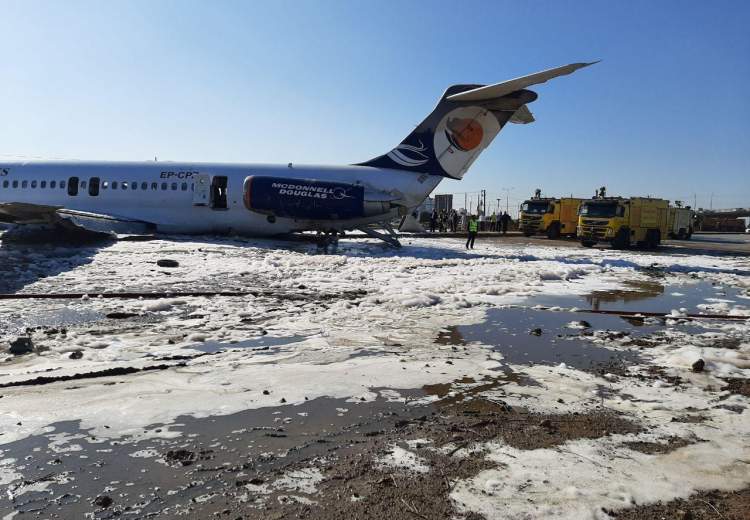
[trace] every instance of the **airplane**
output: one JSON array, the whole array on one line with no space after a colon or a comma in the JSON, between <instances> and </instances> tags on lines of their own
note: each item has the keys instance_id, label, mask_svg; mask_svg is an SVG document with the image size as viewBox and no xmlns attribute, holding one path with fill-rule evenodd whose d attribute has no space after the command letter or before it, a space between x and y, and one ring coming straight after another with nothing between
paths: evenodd
<instances>
[{"instance_id":1,"label":"airplane","mask_svg":"<svg viewBox=\"0 0 750 520\"><path fill-rule=\"evenodd\" d=\"M315 231L334 238L349 230L360 230L395 247L401 247L390 222L411 215L444 178L461 179L477 158L507 123L529 124L535 119L527 107L538 95L528 88L598 62L570 64L492 85L462 84L449 86L431 113L397 147L371 160L347 166L330 166L148 162L33 161L0 163L0 221L18 226L31 225L60 229L79 229L109 234L233 234L245 236L268 236ZM378 223L388 234L369 228Z\"/></svg>"}]
</instances>

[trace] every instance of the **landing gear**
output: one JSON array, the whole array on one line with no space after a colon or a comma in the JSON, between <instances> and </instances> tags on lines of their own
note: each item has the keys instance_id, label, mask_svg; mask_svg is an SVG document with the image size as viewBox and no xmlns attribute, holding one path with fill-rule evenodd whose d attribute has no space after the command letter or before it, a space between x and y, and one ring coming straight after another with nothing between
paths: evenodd
<instances>
[{"instance_id":1,"label":"landing gear","mask_svg":"<svg viewBox=\"0 0 750 520\"><path fill-rule=\"evenodd\" d=\"M322 249L325 254L329 254L329 249L335 252L338 246L339 238L339 232L336 230L329 230L331 231L319 232L317 239L317 244L318 248ZM343 231L340 235L343 236Z\"/></svg>"},{"instance_id":2,"label":"landing gear","mask_svg":"<svg viewBox=\"0 0 750 520\"><path fill-rule=\"evenodd\" d=\"M397 237L398 236L394 229L388 223L383 226L388 233L387 235L376 231L370 228L366 227L357 228L368 236L381 240L392 247L397 248L397 249L402 247Z\"/></svg>"}]
</instances>

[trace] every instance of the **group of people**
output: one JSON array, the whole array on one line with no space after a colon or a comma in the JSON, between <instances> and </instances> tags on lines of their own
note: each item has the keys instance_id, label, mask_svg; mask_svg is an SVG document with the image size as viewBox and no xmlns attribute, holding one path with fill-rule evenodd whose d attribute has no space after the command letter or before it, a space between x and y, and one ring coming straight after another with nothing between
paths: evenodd
<instances>
[{"instance_id":1,"label":"group of people","mask_svg":"<svg viewBox=\"0 0 750 520\"><path fill-rule=\"evenodd\" d=\"M477 231L502 232L503 234L507 233L511 218L507 211L499 214L494 213L488 217L482 216L478 218L471 215L468 216L453 209L449 210L433 210L430 216L430 232L457 232L461 230L469 230L468 222L473 218L478 221L477 227Z\"/></svg>"},{"instance_id":2,"label":"group of people","mask_svg":"<svg viewBox=\"0 0 750 520\"><path fill-rule=\"evenodd\" d=\"M505 235L512 220L507 211L497 214L494 213L489 217L470 215L461 214L454 209L448 210L433 210L430 216L430 232L456 232L462 229L466 229L468 236L466 244L466 249L473 249L475 240L479 231L501 232Z\"/></svg>"},{"instance_id":3,"label":"group of people","mask_svg":"<svg viewBox=\"0 0 750 520\"><path fill-rule=\"evenodd\" d=\"M489 228L487 231L507 233L508 228L511 221L512 220L509 214L506 211L497 216L494 212L489 218Z\"/></svg>"},{"instance_id":4,"label":"group of people","mask_svg":"<svg viewBox=\"0 0 750 520\"><path fill-rule=\"evenodd\" d=\"M498 217L493 213L489 221L490 223L490 227L489 231L501 231L505 235L507 231L511 218L507 212L505 212ZM475 215L470 215L469 218L467 227L468 235L466 243L466 249L473 249L475 240L480 228L480 223Z\"/></svg>"},{"instance_id":5,"label":"group of people","mask_svg":"<svg viewBox=\"0 0 750 520\"><path fill-rule=\"evenodd\" d=\"M430 217L430 232L434 233L437 229L441 232L447 232L445 231L455 232L459 230L460 214L454 209L449 210L451 211L445 210L438 211L434 209Z\"/></svg>"}]
</instances>

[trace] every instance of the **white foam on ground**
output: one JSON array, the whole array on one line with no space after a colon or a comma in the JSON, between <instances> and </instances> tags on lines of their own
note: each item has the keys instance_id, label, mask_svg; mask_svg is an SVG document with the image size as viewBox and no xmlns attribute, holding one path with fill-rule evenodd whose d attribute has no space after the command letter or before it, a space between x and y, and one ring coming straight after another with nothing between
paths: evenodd
<instances>
[{"instance_id":1,"label":"white foam on ground","mask_svg":"<svg viewBox=\"0 0 750 520\"><path fill-rule=\"evenodd\" d=\"M663 455L650 455L620 448L610 439L582 440L568 443L556 449L518 450L502 444L489 445L489 460L500 465L501 469L485 470L475 477L457 484L451 496L462 509L478 512L489 519L546 518L550 517L574 520L599 520L610 517L602 512L602 508L617 510L635 505L688 496L695 489L713 489L730 490L742 487L748 483L747 460L750 455L750 448L731 434L721 433L708 442L691 445Z\"/></svg>"},{"instance_id":2,"label":"white foam on ground","mask_svg":"<svg viewBox=\"0 0 750 520\"><path fill-rule=\"evenodd\" d=\"M351 401L346 409L355 414L357 403L378 398L401 399L394 389L413 388L471 377L495 376L504 365L535 380L538 386L507 385L486 396L537 411L564 413L592 411L601 406L632 415L649 429L644 434L571 442L558 449L517 453L500 441L462 449L455 457L487 452L490 459L508 465L458 483L453 496L467 509L492 512L491 518L540 516L540 494L549 494L548 512L575 519L597 514L600 507L621 507L629 503L669 498L701 488L735 488L748 482L734 467L747 459L748 413L739 414L726 407L749 406L746 398L721 392L724 377L748 377L746 340L736 351L713 347L711 341L729 337L749 337L747 322L727 323L712 337L680 332L683 311L677 308L668 330L671 343L642 351L670 375L679 374L688 381L688 388L675 388L666 380L641 382L636 378L594 376L563 365L554 367L505 365L502 356L478 344L456 350L433 342L445 326L480 323L488 307L520 303L535 295L577 295L623 287L625 282L651 280L642 268L661 270L667 284L687 284L705 280L750 293L750 260L738 257L683 256L532 246L479 244L480 257L464 251L460 241L415 239L396 253L364 240L344 247L339 255L315 255L310 247L278 248L271 242L231 241L121 242L99 250L72 251L62 248L43 255L27 249L0 248L0 261L23 293L76 291L92 297L63 303L48 300L0 300L0 345L20 333L11 323L26 328L64 314L78 316L84 323L69 325L67 335L32 334L38 354L0 357L0 384L125 367L142 368L159 363L159 358L193 353L215 342L232 351L196 358L172 369L35 386L5 388L0 403L0 445L49 431L50 424L76 420L98 438L180 436L179 415L209 416L279 405L283 397L288 407L323 395ZM258 296L119 301L94 296L121 289L151 291L260 289ZM706 440L665 455L643 455L623 447L626 440L656 440L690 434ZM134 312L155 320L147 326L122 320L90 325L109 312ZM743 316L748 309L717 294L704 308ZM232 346L262 337L295 337L265 350ZM693 406L709 419L698 425L670 421ZM396 446L392 461L422 468L414 453ZM154 264L166 256L179 259L180 268L167 277ZM323 304L318 296L360 289L367 292L355 302L335 296ZM279 299L264 296L262 291L313 294L310 300ZM689 366L698 356L706 361L707 373L693 374ZM620 348L626 341L596 337L607 348ZM57 447L75 450L72 437L60 436ZM1 479L21 479L10 463ZM547 485L542 474L563 467ZM72 350L82 350L83 359L69 359ZM655 466L660 482L651 482Z\"/></svg>"},{"instance_id":3,"label":"white foam on ground","mask_svg":"<svg viewBox=\"0 0 750 520\"><path fill-rule=\"evenodd\" d=\"M397 445L392 445L386 455L377 459L377 464L382 468L405 470L421 473L426 473L430 471L429 465L426 460L407 450Z\"/></svg>"},{"instance_id":4,"label":"white foam on ground","mask_svg":"<svg viewBox=\"0 0 750 520\"><path fill-rule=\"evenodd\" d=\"M473 446L499 467L458 482L451 496L462 510L480 513L491 519L541 518L582 519L605 519L602 508L615 510L635 505L686 497L700 490L732 490L750 485L750 422L746 417L750 399L719 390L723 385L723 377L750 378L750 369L747 365L748 345L742 345L737 350L689 346L675 340L648 348L642 355L653 358L656 365L665 366L665 376L680 376L685 384L676 387L668 380L639 379L636 375L647 370L649 364L631 366L631 376L600 377L565 367L513 367L535 381L533 387L509 384L481 395L535 411L562 414L596 412L621 413L645 429L641 433L608 435L600 438L571 441L555 448L524 451L513 448L498 440ZM628 447L627 442L665 442L674 437L685 439L693 443L665 454L644 454ZM699 357L707 361L704 373L694 373L690 367ZM702 416L704 420L698 423L682 422L681 417L689 414ZM685 335L673 333L672 338L685 340ZM733 324L732 328L744 326L747 332L748 325Z\"/></svg>"}]
</instances>

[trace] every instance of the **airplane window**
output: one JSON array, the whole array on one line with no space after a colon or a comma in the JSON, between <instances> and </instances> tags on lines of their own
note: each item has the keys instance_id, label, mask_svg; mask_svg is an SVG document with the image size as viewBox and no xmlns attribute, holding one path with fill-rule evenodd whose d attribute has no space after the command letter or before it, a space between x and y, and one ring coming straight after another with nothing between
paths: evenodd
<instances>
[{"instance_id":1,"label":"airplane window","mask_svg":"<svg viewBox=\"0 0 750 520\"><path fill-rule=\"evenodd\" d=\"M18 181L16 180L13 181L13 186L11 187L15 188L18 188Z\"/></svg>"},{"instance_id":2,"label":"airplane window","mask_svg":"<svg viewBox=\"0 0 750 520\"><path fill-rule=\"evenodd\" d=\"M7 180L6 179L3 183L3 187L6 188L10 187L9 186L9 181Z\"/></svg>"},{"instance_id":3,"label":"airplane window","mask_svg":"<svg viewBox=\"0 0 750 520\"><path fill-rule=\"evenodd\" d=\"M46 188L47 184L47 181L44 181L44 180L40 182L40 188Z\"/></svg>"},{"instance_id":4,"label":"airplane window","mask_svg":"<svg viewBox=\"0 0 750 520\"><path fill-rule=\"evenodd\" d=\"M167 190L167 184L168 183L164 182L161 185L161 189L163 190Z\"/></svg>"},{"instance_id":5,"label":"airplane window","mask_svg":"<svg viewBox=\"0 0 750 520\"><path fill-rule=\"evenodd\" d=\"M158 190L158 183L154 182L152 183L151 184L151 190Z\"/></svg>"},{"instance_id":6,"label":"airplane window","mask_svg":"<svg viewBox=\"0 0 750 520\"><path fill-rule=\"evenodd\" d=\"M54 181L50 181L50 188L56 188L57 184L56 181L52 180Z\"/></svg>"},{"instance_id":7,"label":"airplane window","mask_svg":"<svg viewBox=\"0 0 750 520\"><path fill-rule=\"evenodd\" d=\"M37 186L37 182L38 181L34 180L32 181L31 182L31 188L36 188Z\"/></svg>"},{"instance_id":8,"label":"airplane window","mask_svg":"<svg viewBox=\"0 0 750 520\"><path fill-rule=\"evenodd\" d=\"M92 196L99 196L100 180L98 177L93 177L90 179L89 186L89 195Z\"/></svg>"},{"instance_id":9,"label":"airplane window","mask_svg":"<svg viewBox=\"0 0 750 520\"><path fill-rule=\"evenodd\" d=\"M26 180L22 181L21 187L23 188L27 188L28 186L28 181L24 181Z\"/></svg>"},{"instance_id":10,"label":"airplane window","mask_svg":"<svg viewBox=\"0 0 750 520\"><path fill-rule=\"evenodd\" d=\"M173 190L177 190L177 183L172 183L171 188Z\"/></svg>"},{"instance_id":11,"label":"airplane window","mask_svg":"<svg viewBox=\"0 0 750 520\"><path fill-rule=\"evenodd\" d=\"M108 189L109 185L108 181L103 181L101 185L101 188L104 189Z\"/></svg>"},{"instance_id":12,"label":"airplane window","mask_svg":"<svg viewBox=\"0 0 750 520\"><path fill-rule=\"evenodd\" d=\"M187 188L188 186L186 182L183 182L181 186L181 190L183 191L187 191Z\"/></svg>"},{"instance_id":13,"label":"airplane window","mask_svg":"<svg viewBox=\"0 0 750 520\"><path fill-rule=\"evenodd\" d=\"M111 186L113 190L116 190L118 187L118 182L116 181L112 181L112 185Z\"/></svg>"},{"instance_id":14,"label":"airplane window","mask_svg":"<svg viewBox=\"0 0 750 520\"><path fill-rule=\"evenodd\" d=\"M64 189L66 184L66 181L62 180L61 180L59 185L60 189Z\"/></svg>"},{"instance_id":15,"label":"airplane window","mask_svg":"<svg viewBox=\"0 0 750 520\"><path fill-rule=\"evenodd\" d=\"M123 190L127 190L128 188L128 183L124 181L122 182L121 183L121 189Z\"/></svg>"},{"instance_id":16,"label":"airplane window","mask_svg":"<svg viewBox=\"0 0 750 520\"><path fill-rule=\"evenodd\" d=\"M142 182L141 185L141 190L147 190L148 188L148 183L146 182Z\"/></svg>"},{"instance_id":17,"label":"airplane window","mask_svg":"<svg viewBox=\"0 0 750 520\"><path fill-rule=\"evenodd\" d=\"M131 181L130 186L132 190L137 190L138 188L138 183L136 182L132 182Z\"/></svg>"},{"instance_id":18,"label":"airplane window","mask_svg":"<svg viewBox=\"0 0 750 520\"><path fill-rule=\"evenodd\" d=\"M78 177L70 177L68 180L68 187L67 191L68 195L73 196L77 196L79 188L79 181Z\"/></svg>"}]
</instances>

